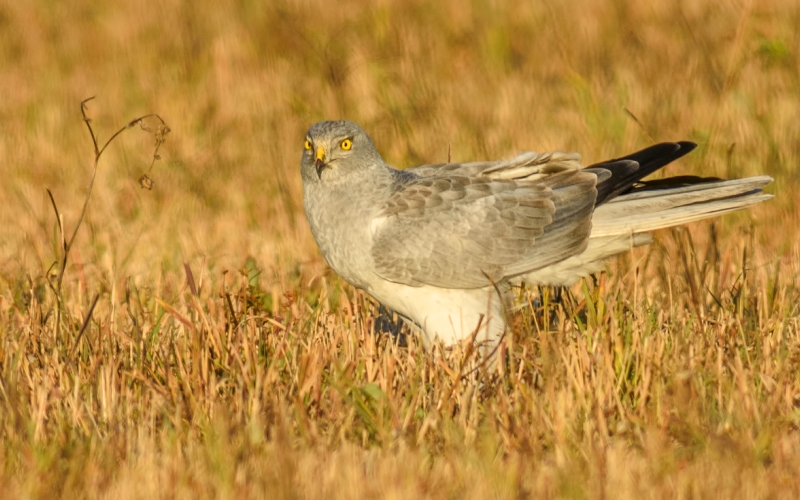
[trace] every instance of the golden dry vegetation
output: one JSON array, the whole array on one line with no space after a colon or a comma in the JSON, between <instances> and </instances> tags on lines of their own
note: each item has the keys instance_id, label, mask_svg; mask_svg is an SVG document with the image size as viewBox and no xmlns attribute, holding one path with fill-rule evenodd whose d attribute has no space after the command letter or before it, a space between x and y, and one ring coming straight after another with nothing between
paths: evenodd
<instances>
[{"instance_id":1,"label":"golden dry vegetation","mask_svg":"<svg viewBox=\"0 0 800 500\"><path fill-rule=\"evenodd\" d=\"M102 497L115 498L281 497L292 498L797 498L800 493L800 352L797 166L800 162L800 3L780 0L626 2L621 0L513 1L402 1L68 2L0 0L0 495L4 498ZM320 256L303 217L298 163L305 129L325 118L350 118L365 126L388 161L397 165L507 157L523 149L581 151L588 164L663 140L694 139L700 148L666 172L736 177L772 174L774 199L749 211L657 234L657 243L611 262L606 273L572 288L561 303L540 307L536 289L523 294L499 376L462 370L464 353L426 353L413 338L405 348L372 331L378 305L331 273ZM86 214L58 286L63 246L77 226L93 167L93 147L78 103L95 94L87 113L101 142L134 117L157 112L171 129L151 171L154 136L137 126L123 132L102 156ZM156 184L148 192L136 180L147 171ZM67 237L62 236L47 189L51 191Z\"/></svg>"}]
</instances>

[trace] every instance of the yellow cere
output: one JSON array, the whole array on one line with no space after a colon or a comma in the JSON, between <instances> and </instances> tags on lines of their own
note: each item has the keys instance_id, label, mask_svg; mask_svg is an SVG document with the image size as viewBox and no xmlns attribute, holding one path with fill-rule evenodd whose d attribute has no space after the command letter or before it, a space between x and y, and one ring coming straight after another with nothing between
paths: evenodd
<instances>
[{"instance_id":1,"label":"yellow cere","mask_svg":"<svg viewBox=\"0 0 800 500\"><path fill-rule=\"evenodd\" d=\"M352 146L352 142L350 139L346 139L342 141L340 145L341 149L346 150L350 150Z\"/></svg>"}]
</instances>

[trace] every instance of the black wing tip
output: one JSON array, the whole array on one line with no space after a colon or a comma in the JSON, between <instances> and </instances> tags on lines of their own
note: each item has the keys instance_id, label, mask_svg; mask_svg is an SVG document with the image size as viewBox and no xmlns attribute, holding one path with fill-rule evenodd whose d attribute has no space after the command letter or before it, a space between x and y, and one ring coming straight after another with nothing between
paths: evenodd
<instances>
[{"instance_id":1,"label":"black wing tip","mask_svg":"<svg viewBox=\"0 0 800 500\"><path fill-rule=\"evenodd\" d=\"M663 156L666 156L670 154L677 155L679 157L689 153L697 148L697 143L690 141L679 141L675 142L667 142L657 143L642 150L632 154L628 157L638 155L642 153L651 152L653 153L657 151Z\"/></svg>"},{"instance_id":2,"label":"black wing tip","mask_svg":"<svg viewBox=\"0 0 800 500\"><path fill-rule=\"evenodd\" d=\"M698 144L691 141L680 141L677 143L680 147L680 151L684 154L687 154L697 148Z\"/></svg>"},{"instance_id":3,"label":"black wing tip","mask_svg":"<svg viewBox=\"0 0 800 500\"><path fill-rule=\"evenodd\" d=\"M677 141L673 142L669 141L658 143L656 143L648 147L657 147L669 145L674 146L680 146L681 148L685 147L689 148L693 148L697 146L696 142L686 140Z\"/></svg>"},{"instance_id":4,"label":"black wing tip","mask_svg":"<svg viewBox=\"0 0 800 500\"><path fill-rule=\"evenodd\" d=\"M629 190L643 178L658 170L689 153L697 147L696 143L688 141L658 143L624 157L592 165L592 167L605 168L612 171L612 177L598 185L597 205L601 204ZM631 162L637 164L639 168L629 169L627 165Z\"/></svg>"}]
</instances>

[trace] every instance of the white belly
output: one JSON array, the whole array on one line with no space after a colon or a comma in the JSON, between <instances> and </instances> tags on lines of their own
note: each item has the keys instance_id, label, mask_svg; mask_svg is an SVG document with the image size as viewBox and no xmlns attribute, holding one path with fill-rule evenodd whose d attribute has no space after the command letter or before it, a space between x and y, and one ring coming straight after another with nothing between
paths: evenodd
<instances>
[{"instance_id":1,"label":"white belly","mask_svg":"<svg viewBox=\"0 0 800 500\"><path fill-rule=\"evenodd\" d=\"M372 286L369 292L381 303L416 322L423 330L423 339L426 344L439 340L446 346L450 346L474 335L477 342L488 341L494 343L499 339L505 328L502 301L494 288L474 289L447 289L424 285L418 288L391 282L383 281Z\"/></svg>"}]
</instances>

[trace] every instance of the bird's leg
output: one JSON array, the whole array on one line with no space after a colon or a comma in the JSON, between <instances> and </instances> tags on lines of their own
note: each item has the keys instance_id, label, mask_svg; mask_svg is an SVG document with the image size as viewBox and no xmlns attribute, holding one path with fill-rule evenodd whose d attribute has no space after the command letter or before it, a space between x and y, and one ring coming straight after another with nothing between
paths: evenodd
<instances>
[{"instance_id":1,"label":"bird's leg","mask_svg":"<svg viewBox=\"0 0 800 500\"><path fill-rule=\"evenodd\" d=\"M378 315L373 324L373 329L375 333L382 334L387 334L391 335L393 341L400 347L407 347L407 342L406 333L403 331L404 321L398 314L379 303Z\"/></svg>"}]
</instances>

